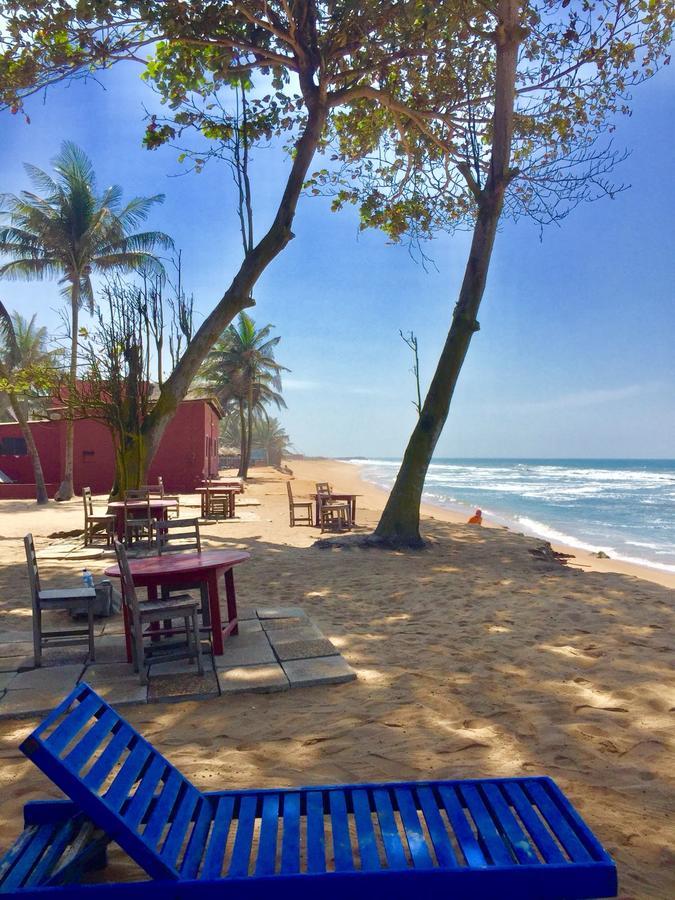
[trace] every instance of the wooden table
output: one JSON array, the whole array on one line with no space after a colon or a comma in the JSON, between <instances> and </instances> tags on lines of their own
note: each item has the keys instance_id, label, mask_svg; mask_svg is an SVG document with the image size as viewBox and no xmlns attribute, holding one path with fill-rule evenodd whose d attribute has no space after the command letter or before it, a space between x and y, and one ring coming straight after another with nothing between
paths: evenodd
<instances>
[{"instance_id":1,"label":"wooden table","mask_svg":"<svg viewBox=\"0 0 675 900\"><path fill-rule=\"evenodd\" d=\"M165 520L169 509L177 507L178 503L177 499L165 498L150 498L149 504L150 508L150 513L153 518ZM113 511L116 517L115 526L115 530L117 538L121 543L126 539L125 530L124 513L125 503L122 501L113 501L108 504L108 508ZM131 500L126 503L127 510L138 510L143 513L147 512L148 504L146 500Z\"/></svg>"},{"instance_id":2,"label":"wooden table","mask_svg":"<svg viewBox=\"0 0 675 900\"><path fill-rule=\"evenodd\" d=\"M316 493L310 494L310 498L314 500L315 504L315 525L320 526L320 509L322 500L333 501L347 501L350 505L350 512L352 525L356 524L356 499L362 494L357 494L339 493L331 492L330 496Z\"/></svg>"},{"instance_id":3,"label":"wooden table","mask_svg":"<svg viewBox=\"0 0 675 900\"><path fill-rule=\"evenodd\" d=\"M242 478L238 477L230 477L232 478L212 479L202 479L202 485L207 486L212 485L220 487L230 487L235 489L240 493L244 494L244 482Z\"/></svg>"},{"instance_id":4,"label":"wooden table","mask_svg":"<svg viewBox=\"0 0 675 900\"><path fill-rule=\"evenodd\" d=\"M234 517L235 513L235 495L240 492L239 487L227 486L218 484L205 487L196 488L195 493L200 494L201 500L201 517L206 518L210 515L209 504L209 495L227 495L228 499L228 517Z\"/></svg>"},{"instance_id":5,"label":"wooden table","mask_svg":"<svg viewBox=\"0 0 675 900\"><path fill-rule=\"evenodd\" d=\"M242 551L207 550L202 552L193 552L173 554L129 560L130 570L135 586L147 588L148 600L157 600L159 588L168 584L177 588L184 584L206 583L208 589L210 620L214 655L223 655L223 637L238 634L237 614L233 567L250 559L250 553ZM223 627L220 612L218 578L223 572L226 592L228 621ZM130 626L126 604L123 604L127 659L132 662ZM119 566L115 565L105 570L105 576L120 578Z\"/></svg>"}]
</instances>

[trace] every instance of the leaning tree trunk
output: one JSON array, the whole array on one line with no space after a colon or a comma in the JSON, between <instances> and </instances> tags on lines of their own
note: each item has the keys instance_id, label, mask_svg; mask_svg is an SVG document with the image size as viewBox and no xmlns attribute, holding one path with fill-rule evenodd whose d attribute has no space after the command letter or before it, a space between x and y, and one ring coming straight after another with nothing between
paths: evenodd
<instances>
[{"instance_id":1,"label":"leaning tree trunk","mask_svg":"<svg viewBox=\"0 0 675 900\"><path fill-rule=\"evenodd\" d=\"M311 95L307 102L308 114L303 133L297 143L292 165L276 215L268 231L254 248L247 252L238 271L225 294L194 335L178 364L162 386L158 400L142 424L140 435L121 453L132 467L140 459L140 482L146 484L148 471L166 428L174 415L180 401L184 398L204 359L222 332L243 309L254 305L252 291L261 274L293 238L292 225L299 197L326 121L328 110L324 88L316 88L311 78L300 74L304 92Z\"/></svg>"},{"instance_id":2,"label":"leaning tree trunk","mask_svg":"<svg viewBox=\"0 0 675 900\"><path fill-rule=\"evenodd\" d=\"M509 168L512 138L517 58L521 35L519 21L519 4L514 0L501 0L498 13L500 22L495 34L497 48L495 90L494 131L489 175L482 190L472 179L467 178L476 198L478 209L470 251L458 300L453 313L451 326L418 420L410 438L394 485L375 532L375 539L385 545L421 547L424 543L419 533L420 507L426 474L435 448L446 421L451 401L472 336L479 328L477 315L484 292L497 227L503 206L504 194L512 174Z\"/></svg>"},{"instance_id":3,"label":"leaning tree trunk","mask_svg":"<svg viewBox=\"0 0 675 900\"><path fill-rule=\"evenodd\" d=\"M55 496L56 500L64 501L72 498L74 493L74 420L72 411L68 409L66 421L64 469L62 481ZM70 383L69 402L74 397L77 374L79 305L79 280L72 282L71 295L71 351L69 375Z\"/></svg>"},{"instance_id":4,"label":"leaning tree trunk","mask_svg":"<svg viewBox=\"0 0 675 900\"><path fill-rule=\"evenodd\" d=\"M32 464L34 473L36 488L36 500L37 504L42 505L47 504L49 500L39 453L23 407L15 394L8 394L10 405L23 435Z\"/></svg>"},{"instance_id":5,"label":"leaning tree trunk","mask_svg":"<svg viewBox=\"0 0 675 900\"><path fill-rule=\"evenodd\" d=\"M247 406L247 435L246 458L246 473L245 477L248 477L248 473L251 463L253 436L253 387L252 383L249 387Z\"/></svg>"}]
</instances>

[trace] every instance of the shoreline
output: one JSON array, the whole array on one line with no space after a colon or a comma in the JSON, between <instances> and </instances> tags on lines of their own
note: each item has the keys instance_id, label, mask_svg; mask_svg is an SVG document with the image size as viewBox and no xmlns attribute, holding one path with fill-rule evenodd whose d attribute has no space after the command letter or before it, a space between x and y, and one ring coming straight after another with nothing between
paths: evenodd
<instances>
[{"instance_id":1,"label":"shoreline","mask_svg":"<svg viewBox=\"0 0 675 900\"><path fill-rule=\"evenodd\" d=\"M614 558L605 559L596 557L593 552L576 547L572 545L549 540L542 536L521 532L500 523L496 523L488 518L484 522L483 527L501 530L550 544L554 551L570 556L566 565L585 571L620 574L642 579L675 590L675 574L644 564L630 562ZM352 487L356 493L366 491L368 496L378 497L379 501L377 512L381 512L388 496L388 490L364 478L359 464L340 459L316 457L306 457L302 460L292 459L288 462L291 468L298 463L331 464L344 468L345 472L350 472L355 481ZM459 511L425 499L420 507L422 516L429 519L438 519L455 524L466 524L466 514ZM345 476L340 483L345 484ZM347 476L346 481L352 480Z\"/></svg>"}]
</instances>

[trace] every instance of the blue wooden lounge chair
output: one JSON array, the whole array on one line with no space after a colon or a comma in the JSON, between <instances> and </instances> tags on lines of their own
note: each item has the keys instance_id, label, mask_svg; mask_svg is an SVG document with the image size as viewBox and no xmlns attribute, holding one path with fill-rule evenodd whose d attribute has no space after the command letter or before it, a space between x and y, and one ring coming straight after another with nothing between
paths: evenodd
<instances>
[{"instance_id":1,"label":"blue wooden lounge chair","mask_svg":"<svg viewBox=\"0 0 675 900\"><path fill-rule=\"evenodd\" d=\"M612 860L553 781L547 778L517 778L210 792L200 792L86 684L79 685L22 744L21 748L70 799L62 807L76 819L83 814L119 844L154 881L67 887L67 896L101 898L227 898L255 900L277 896L299 900L385 897L390 900L447 896L454 898L583 898L617 896L616 870ZM30 860L10 884L10 897L48 897L64 888L32 888Z\"/></svg>"}]
</instances>

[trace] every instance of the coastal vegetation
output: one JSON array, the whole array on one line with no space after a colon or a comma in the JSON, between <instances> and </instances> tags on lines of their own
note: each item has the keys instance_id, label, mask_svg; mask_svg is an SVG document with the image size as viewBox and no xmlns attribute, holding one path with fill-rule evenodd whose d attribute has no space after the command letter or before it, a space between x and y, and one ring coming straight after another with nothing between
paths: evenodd
<instances>
[{"instance_id":1,"label":"coastal vegetation","mask_svg":"<svg viewBox=\"0 0 675 900\"><path fill-rule=\"evenodd\" d=\"M24 191L18 196L4 196L3 210L5 221L0 227L0 254L11 259L0 266L0 278L33 280L58 279L70 304L70 348L69 379L71 391L75 390L78 372L79 313L83 305L94 313L95 299L92 275L116 272L132 272L141 267L161 274L164 268L154 252L157 247L168 248L172 246L171 238L159 231L139 232L135 230L147 217L153 205L162 202L163 196L137 197L123 205L121 187L113 186L98 194L93 165L85 153L73 143L66 141L53 162L55 177L30 164L24 166L36 192ZM73 420L69 417L66 430L65 471L56 499L67 500L73 496Z\"/></svg>"}]
</instances>

